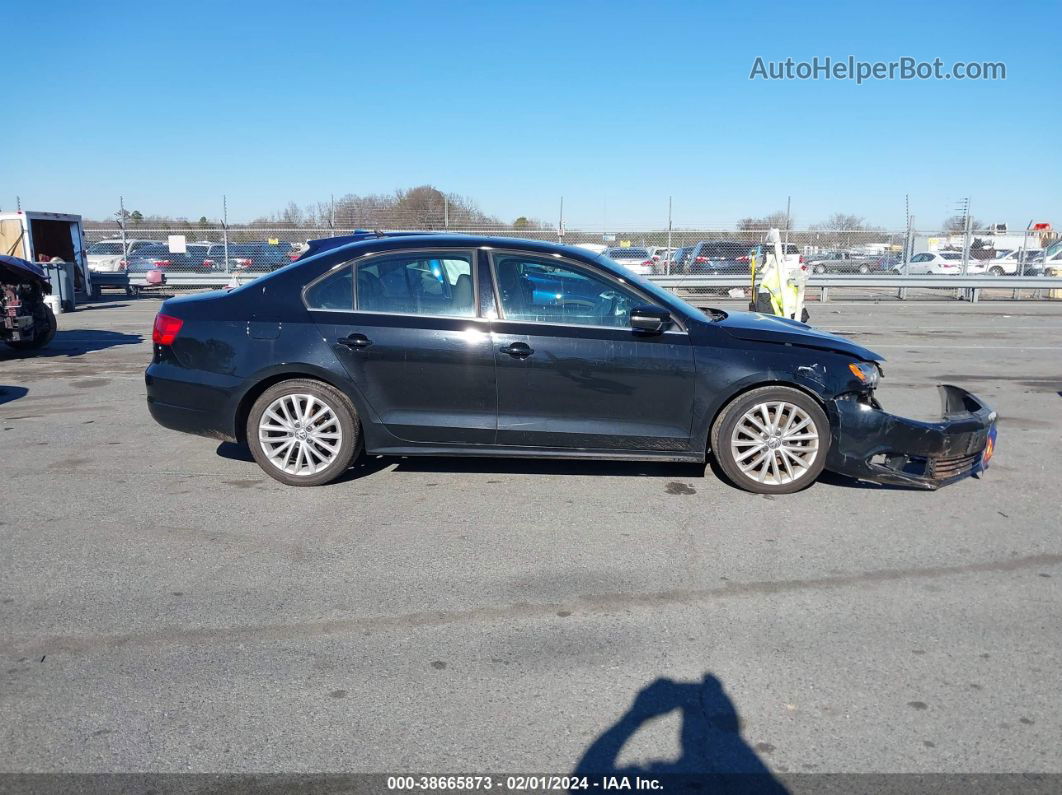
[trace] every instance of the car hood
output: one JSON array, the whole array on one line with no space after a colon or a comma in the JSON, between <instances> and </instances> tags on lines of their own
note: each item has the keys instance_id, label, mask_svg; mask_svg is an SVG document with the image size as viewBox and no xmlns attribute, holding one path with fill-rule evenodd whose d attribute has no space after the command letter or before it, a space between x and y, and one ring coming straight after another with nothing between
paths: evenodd
<instances>
[{"instance_id":1,"label":"car hood","mask_svg":"<svg viewBox=\"0 0 1062 795\"><path fill-rule=\"evenodd\" d=\"M714 322L729 334L739 339L758 342L786 344L844 353L866 361L883 361L884 357L845 338L815 329L806 324L797 321L766 314L746 312L732 312L724 319Z\"/></svg>"},{"instance_id":2,"label":"car hood","mask_svg":"<svg viewBox=\"0 0 1062 795\"><path fill-rule=\"evenodd\" d=\"M47 286L50 282L43 268L37 264L14 256L0 255L0 276L4 276L15 281L28 281Z\"/></svg>"}]
</instances>

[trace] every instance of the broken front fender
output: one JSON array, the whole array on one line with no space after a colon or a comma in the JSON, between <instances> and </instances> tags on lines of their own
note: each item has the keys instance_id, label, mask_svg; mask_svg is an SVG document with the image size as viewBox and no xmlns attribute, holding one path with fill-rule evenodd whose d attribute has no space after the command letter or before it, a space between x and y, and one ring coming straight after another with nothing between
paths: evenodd
<instances>
[{"instance_id":1,"label":"broken front fender","mask_svg":"<svg viewBox=\"0 0 1062 795\"><path fill-rule=\"evenodd\" d=\"M874 398L848 394L827 403L833 439L825 467L831 471L857 478L886 483L933 489L978 473L986 467L994 448L996 412L972 393L952 385L939 385L943 417L941 422L926 422L895 416L884 411Z\"/></svg>"}]
</instances>

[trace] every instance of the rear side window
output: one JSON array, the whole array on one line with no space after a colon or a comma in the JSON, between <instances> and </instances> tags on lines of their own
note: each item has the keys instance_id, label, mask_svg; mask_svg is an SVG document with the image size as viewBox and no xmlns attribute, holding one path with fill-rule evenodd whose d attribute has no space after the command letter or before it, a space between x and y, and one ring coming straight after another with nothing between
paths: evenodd
<instances>
[{"instance_id":1,"label":"rear side window","mask_svg":"<svg viewBox=\"0 0 1062 795\"><path fill-rule=\"evenodd\" d=\"M404 314L457 317L475 317L474 291L471 253L459 252L418 253L369 258L356 264L356 303L358 311Z\"/></svg>"},{"instance_id":2,"label":"rear side window","mask_svg":"<svg viewBox=\"0 0 1062 795\"><path fill-rule=\"evenodd\" d=\"M353 287L352 268L348 266L327 276L314 284L306 291L305 300L307 307L311 309L328 310L353 311Z\"/></svg>"}]
</instances>

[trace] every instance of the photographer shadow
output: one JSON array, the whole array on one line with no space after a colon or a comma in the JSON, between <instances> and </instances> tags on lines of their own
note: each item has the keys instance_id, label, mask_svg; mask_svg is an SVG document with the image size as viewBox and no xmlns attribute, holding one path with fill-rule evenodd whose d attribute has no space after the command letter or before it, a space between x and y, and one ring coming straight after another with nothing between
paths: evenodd
<instances>
[{"instance_id":1,"label":"photographer shadow","mask_svg":"<svg viewBox=\"0 0 1062 795\"><path fill-rule=\"evenodd\" d=\"M620 776L663 779L669 783L698 788L708 787L715 792L724 791L766 793L787 793L786 789L741 737L739 716L733 703L716 677L706 674L700 683L658 679L639 691L627 712L588 747L573 773L578 776ZM618 760L624 745L645 724L677 710L681 713L682 724L679 735L681 754L677 759L652 761L642 766L620 766Z\"/></svg>"}]
</instances>

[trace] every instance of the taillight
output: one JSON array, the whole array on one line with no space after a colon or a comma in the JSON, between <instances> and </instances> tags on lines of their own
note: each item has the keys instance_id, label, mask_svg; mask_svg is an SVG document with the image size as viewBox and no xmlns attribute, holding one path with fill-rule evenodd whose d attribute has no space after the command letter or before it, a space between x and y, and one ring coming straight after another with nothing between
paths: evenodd
<instances>
[{"instance_id":1,"label":"taillight","mask_svg":"<svg viewBox=\"0 0 1062 795\"><path fill-rule=\"evenodd\" d=\"M183 324L182 319L166 315L161 313L156 316L154 324L152 337L153 343L166 346L172 345Z\"/></svg>"},{"instance_id":2,"label":"taillight","mask_svg":"<svg viewBox=\"0 0 1062 795\"><path fill-rule=\"evenodd\" d=\"M652 267L654 264L654 260L650 258L640 264L643 266Z\"/></svg>"},{"instance_id":3,"label":"taillight","mask_svg":"<svg viewBox=\"0 0 1062 795\"><path fill-rule=\"evenodd\" d=\"M126 270L128 264L127 260L123 259L119 261L119 269L122 270Z\"/></svg>"},{"instance_id":4,"label":"taillight","mask_svg":"<svg viewBox=\"0 0 1062 795\"><path fill-rule=\"evenodd\" d=\"M699 256L695 258L695 262L698 263L703 264L708 262L708 258L706 257Z\"/></svg>"},{"instance_id":5,"label":"taillight","mask_svg":"<svg viewBox=\"0 0 1062 795\"><path fill-rule=\"evenodd\" d=\"M798 259L798 263L801 264L802 264L806 261L805 260L803 255L799 255Z\"/></svg>"},{"instance_id":6,"label":"taillight","mask_svg":"<svg viewBox=\"0 0 1062 795\"><path fill-rule=\"evenodd\" d=\"M157 267L166 267L171 264L169 260L156 260L152 263Z\"/></svg>"}]
</instances>

